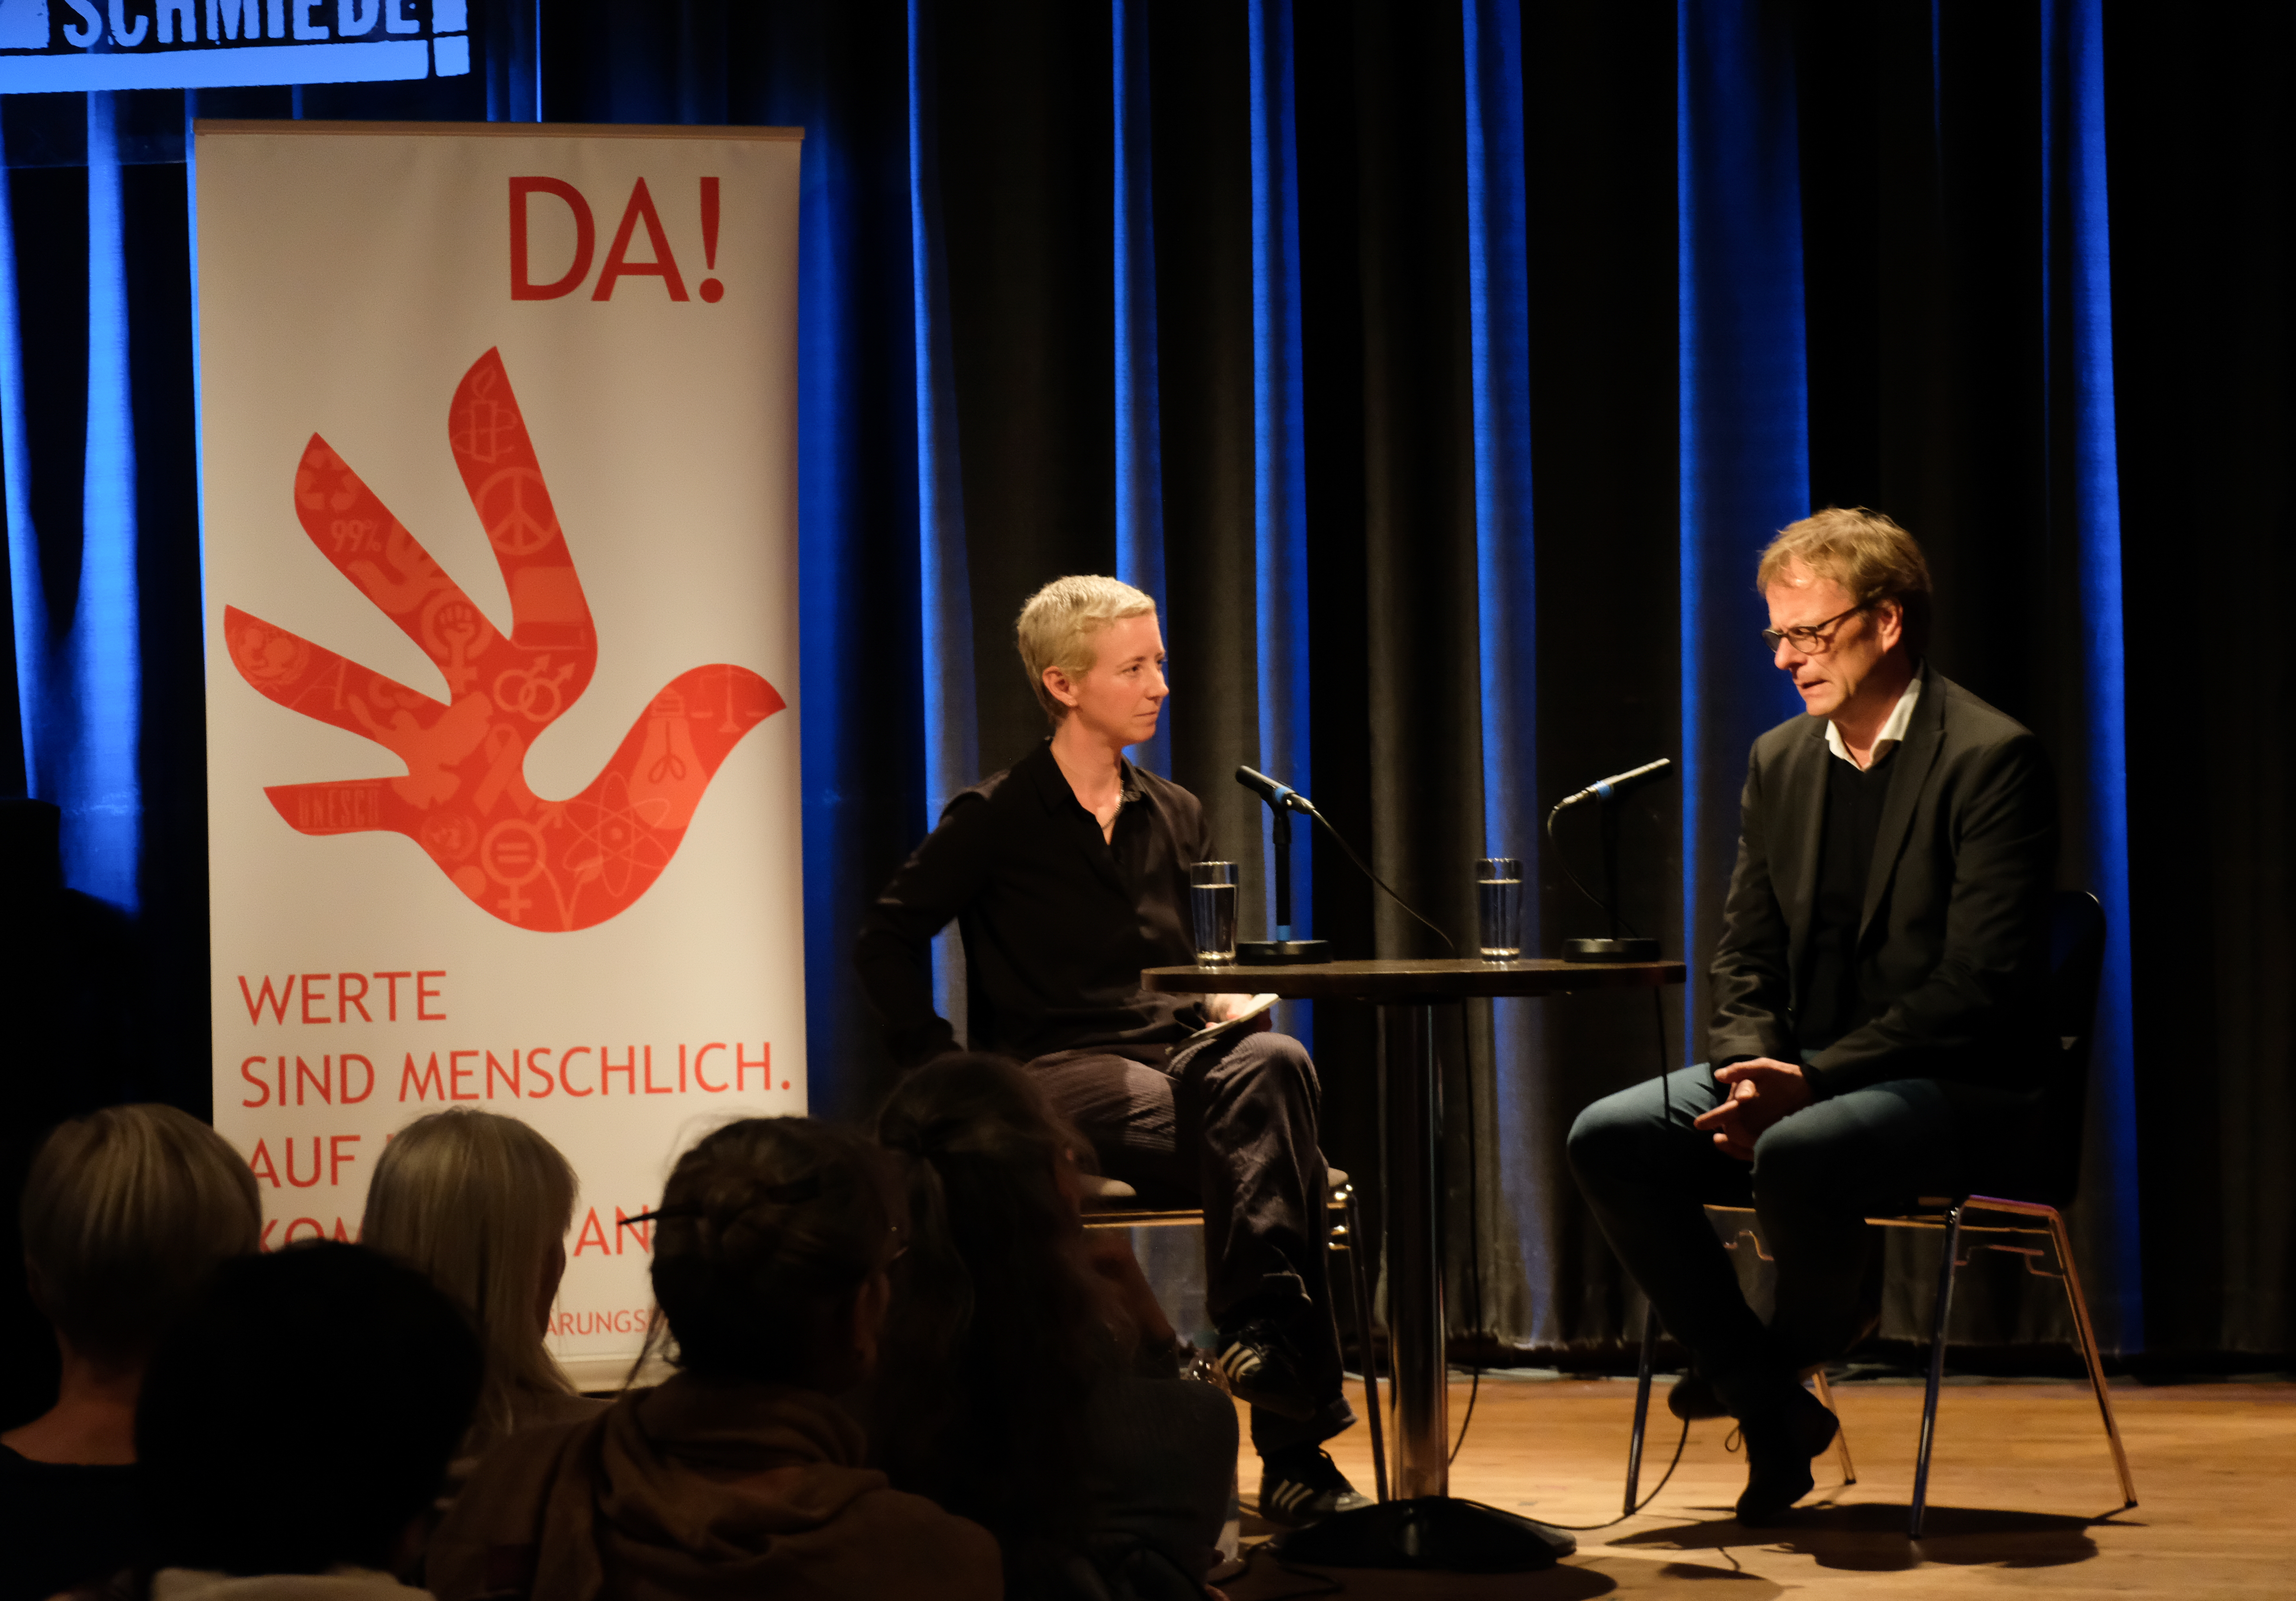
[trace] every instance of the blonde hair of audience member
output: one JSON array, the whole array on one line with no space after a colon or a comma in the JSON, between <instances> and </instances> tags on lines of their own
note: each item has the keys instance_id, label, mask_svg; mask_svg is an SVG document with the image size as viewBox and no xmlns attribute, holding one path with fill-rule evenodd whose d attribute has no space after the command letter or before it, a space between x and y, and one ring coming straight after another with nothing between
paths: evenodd
<instances>
[{"instance_id":1,"label":"blonde hair of audience member","mask_svg":"<svg viewBox=\"0 0 2296 1601\"><path fill-rule=\"evenodd\" d=\"M29 1170L20 1211L25 1267L32 1299L54 1326L63 1366L56 1407L0 1440L30 1460L95 1466L134 1462L133 1417L144 1367L163 1329L223 1261L258 1251L262 1211L255 1178L244 1161L211 1127L171 1106L150 1104L110 1107L60 1125L45 1140Z\"/></svg>"},{"instance_id":2,"label":"blonde hair of audience member","mask_svg":"<svg viewBox=\"0 0 2296 1601\"><path fill-rule=\"evenodd\" d=\"M485 1375L468 1446L480 1450L524 1426L562 1417L575 1390L543 1344L566 1262L563 1239L571 1222L578 1182L570 1162L547 1139L517 1119L471 1108L452 1108L420 1118L396 1135L375 1166L362 1221L360 1241L422 1270L475 1319L485 1354Z\"/></svg>"},{"instance_id":3,"label":"blonde hair of audience member","mask_svg":"<svg viewBox=\"0 0 2296 1601\"><path fill-rule=\"evenodd\" d=\"M1763 594L1797 566L1839 585L1861 608L1890 600L1902 607L1906 641L1912 656L1918 659L1927 647L1931 617L1931 581L1924 557L1910 534L1886 514L1866 508L1827 507L1780 530L1760 554L1754 587Z\"/></svg>"},{"instance_id":4,"label":"blonde hair of audience member","mask_svg":"<svg viewBox=\"0 0 2296 1601\"><path fill-rule=\"evenodd\" d=\"M1142 590L1112 578L1092 574L1059 578L1039 589L1025 603L1016 621L1016 643L1030 685L1052 724L1057 728L1068 711L1051 694L1044 682L1046 670L1058 667L1071 680L1082 678L1098 661L1094 636L1113 622L1156 612L1155 601Z\"/></svg>"}]
</instances>

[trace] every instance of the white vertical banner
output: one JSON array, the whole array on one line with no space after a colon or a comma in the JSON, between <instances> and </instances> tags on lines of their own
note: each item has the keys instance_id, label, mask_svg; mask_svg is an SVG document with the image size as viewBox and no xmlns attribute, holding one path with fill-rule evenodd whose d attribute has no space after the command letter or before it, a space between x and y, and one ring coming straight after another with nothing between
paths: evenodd
<instances>
[{"instance_id":1,"label":"white vertical banner","mask_svg":"<svg viewBox=\"0 0 2296 1601\"><path fill-rule=\"evenodd\" d=\"M257 1172L268 1243L357 1236L368 1178L390 1136L421 1114L459 1104L522 1117L567 1154L582 1182L552 1344L583 1380L618 1376L644 1337L650 1229L619 1225L654 1203L674 1152L721 1115L806 1109L800 880L795 408L799 134L796 130L265 123L196 127L196 228L216 1123Z\"/></svg>"}]
</instances>

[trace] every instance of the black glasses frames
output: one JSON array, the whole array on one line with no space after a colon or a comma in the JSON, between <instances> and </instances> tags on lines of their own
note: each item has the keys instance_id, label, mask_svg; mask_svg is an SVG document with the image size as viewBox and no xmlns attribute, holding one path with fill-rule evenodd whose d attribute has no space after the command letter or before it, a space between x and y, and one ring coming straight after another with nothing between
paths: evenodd
<instances>
[{"instance_id":1,"label":"black glasses frames","mask_svg":"<svg viewBox=\"0 0 2296 1601\"><path fill-rule=\"evenodd\" d=\"M1785 629L1767 628L1761 631L1761 637L1766 650L1774 655L1781 644L1790 641L1800 653L1814 655L1822 653L1830 647L1832 633L1841 622L1875 603L1869 601L1854 606L1817 624L1795 626Z\"/></svg>"}]
</instances>

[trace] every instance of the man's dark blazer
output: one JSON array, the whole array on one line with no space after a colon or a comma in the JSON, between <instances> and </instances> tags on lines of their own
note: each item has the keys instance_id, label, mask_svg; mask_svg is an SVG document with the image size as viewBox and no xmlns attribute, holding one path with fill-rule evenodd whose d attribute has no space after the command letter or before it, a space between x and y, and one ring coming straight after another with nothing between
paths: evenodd
<instances>
[{"instance_id":1,"label":"man's dark blazer","mask_svg":"<svg viewBox=\"0 0 2296 1601\"><path fill-rule=\"evenodd\" d=\"M1821 1049L1804 1069L1820 1097L1894 1079L1937 1078L2016 1088L2032 1086L2050 1055L2046 999L2050 900L2058 842L2054 778L2037 737L2013 719L1935 672L1928 672L1904 740L1895 750L1864 900L1857 956L1861 988L1884 1003L1874 1019ZM1740 847L1711 973L1715 1007L1709 1053L1717 1065L1757 1055L1797 1062L1804 1047L1793 1022L1807 984L1831 755L1823 718L1802 715L1755 740L1742 799Z\"/></svg>"}]
</instances>

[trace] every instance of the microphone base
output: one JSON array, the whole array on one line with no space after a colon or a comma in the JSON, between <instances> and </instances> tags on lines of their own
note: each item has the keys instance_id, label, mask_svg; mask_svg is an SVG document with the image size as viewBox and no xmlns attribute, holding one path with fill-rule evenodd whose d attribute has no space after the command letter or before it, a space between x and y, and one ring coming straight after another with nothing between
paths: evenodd
<instances>
[{"instance_id":1,"label":"microphone base","mask_svg":"<svg viewBox=\"0 0 2296 1601\"><path fill-rule=\"evenodd\" d=\"M1563 942L1563 958L1570 961L1594 963L1642 962L1660 960L1660 941L1652 938L1630 938L1627 939L1570 939Z\"/></svg>"},{"instance_id":2,"label":"microphone base","mask_svg":"<svg viewBox=\"0 0 2296 1601\"><path fill-rule=\"evenodd\" d=\"M1240 965L1282 965L1326 963L1333 959L1329 941L1322 940L1238 940L1235 945L1236 961Z\"/></svg>"}]
</instances>

